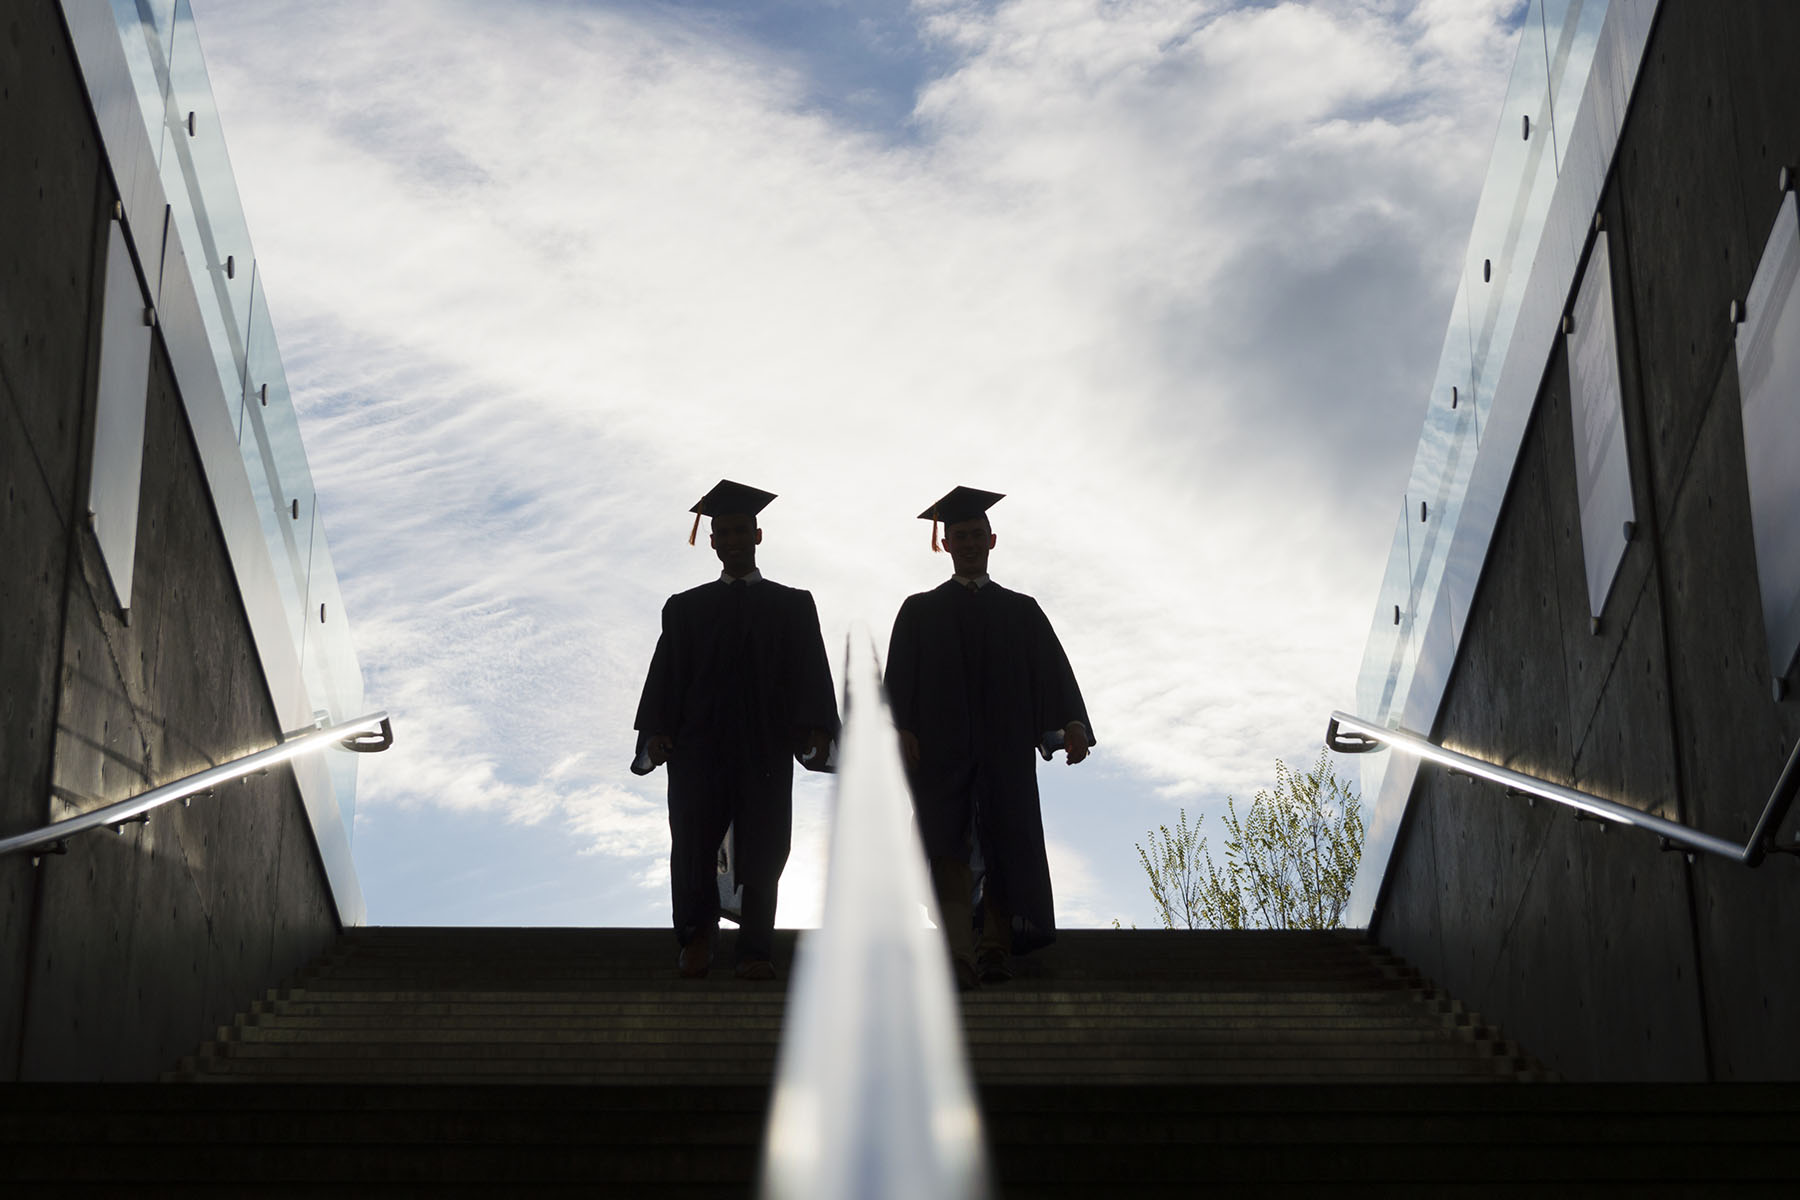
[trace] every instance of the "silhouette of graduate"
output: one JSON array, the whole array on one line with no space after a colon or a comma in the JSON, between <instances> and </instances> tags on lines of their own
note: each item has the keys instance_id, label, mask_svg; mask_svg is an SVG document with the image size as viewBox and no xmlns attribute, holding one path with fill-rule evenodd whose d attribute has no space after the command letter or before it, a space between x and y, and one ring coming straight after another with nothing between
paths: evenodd
<instances>
[{"instance_id":1,"label":"silhouette of graduate","mask_svg":"<svg viewBox=\"0 0 1800 1200\"><path fill-rule=\"evenodd\" d=\"M736 877L743 889L734 968L739 979L773 980L772 937L779 879L789 857L792 825L792 767L797 758L810 769L825 770L839 723L835 694L812 595L764 578L756 567L756 549L763 539L757 516L775 495L723 479L694 506L693 545L703 516L711 520L710 544L723 567L719 579L671 596L662 610L662 625L637 712L638 756L631 769L641 775L667 763L673 921L679 943L678 972L688 978L704 978L713 959L720 911L717 860L727 830L732 830Z\"/></svg>"},{"instance_id":2,"label":"silhouette of graduate","mask_svg":"<svg viewBox=\"0 0 1800 1200\"><path fill-rule=\"evenodd\" d=\"M1095 741L1071 666L1046 616L1032 597L1006 589L988 577L988 558L997 541L986 513L1003 495L958 486L919 516L933 521L932 548L937 551L940 520L955 575L933 590L907 597L895 620L888 653L886 682L945 932L960 989L1012 978L1011 954L1028 952L1055 940L1054 904L1036 781L1035 754L1063 748L1070 766L1084 760Z\"/></svg>"}]
</instances>

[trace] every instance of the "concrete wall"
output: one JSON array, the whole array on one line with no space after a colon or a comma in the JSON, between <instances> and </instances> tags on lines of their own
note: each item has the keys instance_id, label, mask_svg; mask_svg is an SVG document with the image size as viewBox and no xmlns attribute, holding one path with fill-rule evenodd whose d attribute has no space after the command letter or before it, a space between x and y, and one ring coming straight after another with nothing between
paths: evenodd
<instances>
[{"instance_id":1,"label":"concrete wall","mask_svg":"<svg viewBox=\"0 0 1800 1200\"><path fill-rule=\"evenodd\" d=\"M189 427L160 338L153 343L131 623L123 622L85 516L107 225L116 197L55 0L8 0L0 27L0 487L0 832L12 833L139 792L275 741L279 732ZM0 1079L126 1079L154 1077L260 991L326 947L337 932L335 912L292 773L282 767L114 833L87 833L35 868L26 856L0 858Z\"/></svg>"},{"instance_id":2,"label":"concrete wall","mask_svg":"<svg viewBox=\"0 0 1800 1200\"><path fill-rule=\"evenodd\" d=\"M1800 678L1789 678L1789 700L1773 699L1757 587L1729 301L1744 298L1779 201L1777 169L1800 160L1800 7L1785 0L1664 0L1601 208L1610 244L1637 529L1595 634L1590 628L1577 500L1567 364L1560 345L1546 372L1434 735L1446 745L1741 840L1747 837L1800 730ZM1779 856L1757 869L1663 852L1649 835L1596 825L1427 766L1419 776L1373 926L1376 936L1572 1079L1800 1078L1800 957L1800 860Z\"/></svg>"}]
</instances>

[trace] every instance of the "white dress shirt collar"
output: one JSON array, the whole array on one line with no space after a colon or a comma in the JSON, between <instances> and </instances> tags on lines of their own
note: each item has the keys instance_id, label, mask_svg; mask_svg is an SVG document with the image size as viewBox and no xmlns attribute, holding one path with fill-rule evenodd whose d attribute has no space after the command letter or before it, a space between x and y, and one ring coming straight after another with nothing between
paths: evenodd
<instances>
[{"instance_id":1,"label":"white dress shirt collar","mask_svg":"<svg viewBox=\"0 0 1800 1200\"><path fill-rule=\"evenodd\" d=\"M758 569L752 568L748 573L741 577L748 586L761 582L763 577ZM734 577L723 571L721 571L720 582L728 584L734 582Z\"/></svg>"}]
</instances>

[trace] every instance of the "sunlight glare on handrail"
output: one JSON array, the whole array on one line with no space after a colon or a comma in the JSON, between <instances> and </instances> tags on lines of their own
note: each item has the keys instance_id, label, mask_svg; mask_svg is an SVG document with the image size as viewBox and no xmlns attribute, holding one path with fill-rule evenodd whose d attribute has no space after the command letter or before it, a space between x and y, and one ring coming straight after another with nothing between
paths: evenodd
<instances>
[{"instance_id":1,"label":"sunlight glare on handrail","mask_svg":"<svg viewBox=\"0 0 1800 1200\"><path fill-rule=\"evenodd\" d=\"M238 778L356 738L380 729L384 738L382 748L392 740L387 712L381 711L331 726L316 728L289 736L275 746L205 769L142 794L0 840L0 856L17 851L47 848L78 834L139 819L169 803L196 795Z\"/></svg>"},{"instance_id":2,"label":"sunlight glare on handrail","mask_svg":"<svg viewBox=\"0 0 1800 1200\"><path fill-rule=\"evenodd\" d=\"M956 1200L986 1196L989 1190L981 1123L964 1050L959 1010L943 938L922 918L935 913L923 850L915 829L894 726L868 631L858 629L849 638L846 657L845 727L841 736L823 926L803 936L796 957L764 1154L762 1194L772 1200Z\"/></svg>"},{"instance_id":3,"label":"sunlight glare on handrail","mask_svg":"<svg viewBox=\"0 0 1800 1200\"><path fill-rule=\"evenodd\" d=\"M1800 759L1800 744L1795 749L1750 842L1743 845L1638 809L1448 749L1415 732L1381 725L1342 711L1332 713L1326 744L1338 752L1363 753L1379 743L1456 771L1503 786L1513 792L1554 802L1590 819L1643 829L1682 849L1703 852L1753 866L1761 862L1766 850L1763 841L1787 810L1796 789L1796 761ZM1348 743L1340 737L1344 730L1359 738L1361 743Z\"/></svg>"}]
</instances>

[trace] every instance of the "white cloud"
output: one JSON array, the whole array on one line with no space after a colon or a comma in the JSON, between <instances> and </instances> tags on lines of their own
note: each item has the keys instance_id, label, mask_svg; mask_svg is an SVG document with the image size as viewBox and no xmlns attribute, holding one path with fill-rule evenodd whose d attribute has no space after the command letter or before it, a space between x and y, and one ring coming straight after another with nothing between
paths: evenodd
<instances>
[{"instance_id":1,"label":"white cloud","mask_svg":"<svg viewBox=\"0 0 1800 1200\"><path fill-rule=\"evenodd\" d=\"M1046 836L1046 850L1055 892L1058 924L1065 927L1095 927L1108 925L1119 914L1115 908L1110 908L1099 881L1085 856L1069 844L1053 836Z\"/></svg>"},{"instance_id":2,"label":"white cloud","mask_svg":"<svg viewBox=\"0 0 1800 1200\"><path fill-rule=\"evenodd\" d=\"M995 576L1041 597L1079 669L1105 755L1142 790L1192 802L1266 784L1273 757L1302 755L1350 688L1511 52L1507 3L1221 5L1084 0L919 6L926 40L946 57L904 130L852 128L812 102L804 66L735 32L731 19L664 8L205 0L199 17L371 691L396 712L397 747L365 766L362 806L437 805L543 823L650 880L662 851L661 780L629 777L632 714L663 596L707 577L710 557L683 545L691 500L722 474L783 493L766 517L765 570L816 592L834 658L852 621L866 621L881 645L899 599L942 575L912 514L955 481L1004 490ZM819 910L820 804L784 888L783 919Z\"/></svg>"}]
</instances>

